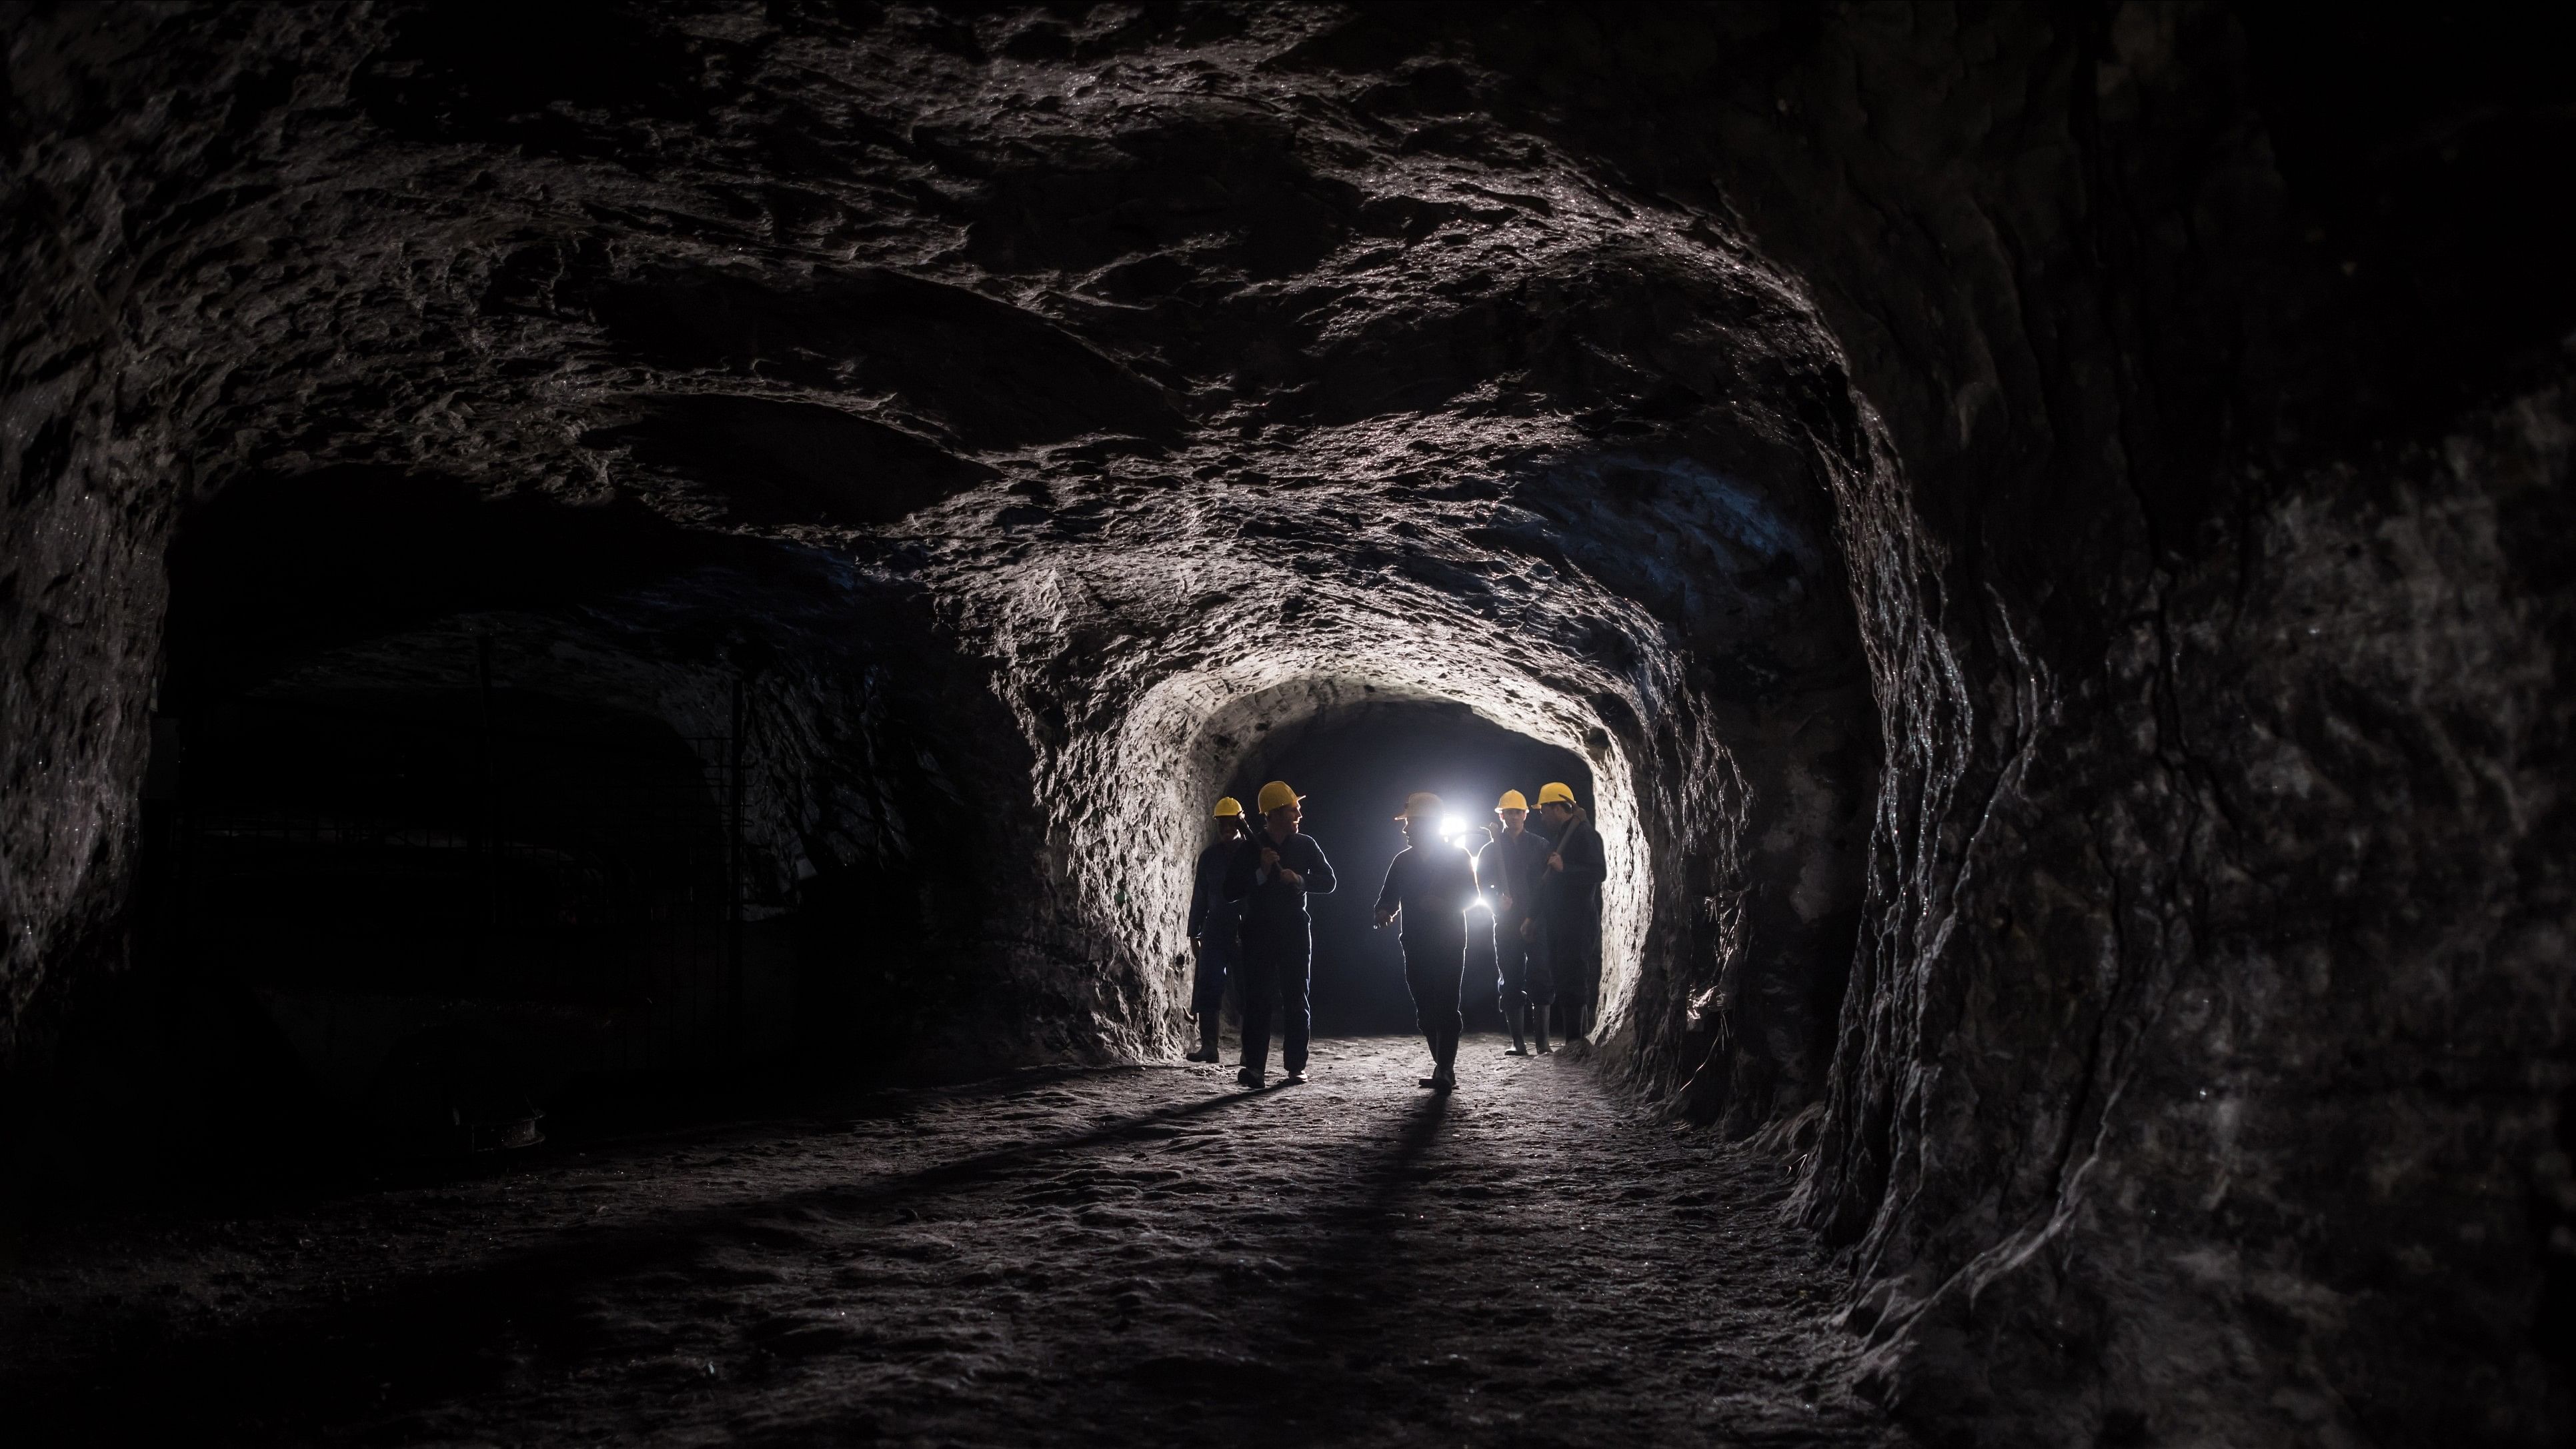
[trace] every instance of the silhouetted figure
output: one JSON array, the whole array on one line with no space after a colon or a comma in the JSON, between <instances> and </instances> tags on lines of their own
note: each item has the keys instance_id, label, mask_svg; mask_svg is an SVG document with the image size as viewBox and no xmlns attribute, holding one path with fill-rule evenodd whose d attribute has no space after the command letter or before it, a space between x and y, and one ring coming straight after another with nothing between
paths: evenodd
<instances>
[{"instance_id":1,"label":"silhouetted figure","mask_svg":"<svg viewBox=\"0 0 2576 1449\"><path fill-rule=\"evenodd\" d=\"M1454 1058L1463 1028L1461 997L1466 941L1465 912L1478 896L1472 861L1462 846L1438 837L1442 805L1437 795L1421 791L1408 796L1404 812L1394 818L1404 826L1409 846L1392 861L1376 907L1376 925L1382 928L1399 917L1406 978L1433 1061L1433 1071L1418 1084L1446 1092L1455 1088Z\"/></svg>"},{"instance_id":2,"label":"silhouetted figure","mask_svg":"<svg viewBox=\"0 0 2576 1449\"><path fill-rule=\"evenodd\" d=\"M1229 976L1235 971L1241 955L1241 903L1226 897L1226 877L1236 855L1245 850L1245 823L1240 802L1229 796L1220 798L1213 810L1216 838L1197 858L1186 931L1194 954L1192 1013L1200 1034L1200 1047L1186 1055L1187 1060L1215 1063L1221 1060L1219 1043L1224 994Z\"/></svg>"},{"instance_id":3,"label":"silhouetted figure","mask_svg":"<svg viewBox=\"0 0 2576 1449\"><path fill-rule=\"evenodd\" d=\"M1332 892L1337 881L1318 843L1297 830L1302 814L1299 798L1284 782L1274 781L1263 786L1257 801L1264 817L1262 830L1234 859L1227 874L1225 898L1243 903L1241 968L1238 980L1242 1012L1242 1062L1237 1081L1256 1091L1264 1086L1274 997L1284 1015L1282 1062L1287 1083L1304 1083L1311 1032L1311 925L1305 897Z\"/></svg>"},{"instance_id":4,"label":"silhouetted figure","mask_svg":"<svg viewBox=\"0 0 2576 1449\"><path fill-rule=\"evenodd\" d=\"M1524 1056L1531 1054L1524 1028L1533 1028L1537 1054L1549 1053L1549 1014L1556 992L1543 955L1525 931L1537 896L1538 878L1553 847L1550 838L1529 826L1526 798L1517 790L1506 791L1496 806L1501 825L1476 859L1477 882L1490 910L1498 985L1498 1003L1513 1038L1507 1055Z\"/></svg>"},{"instance_id":5,"label":"silhouetted figure","mask_svg":"<svg viewBox=\"0 0 2576 1449\"><path fill-rule=\"evenodd\" d=\"M1606 860L1601 840L1567 785L1551 781L1540 791L1540 813L1554 840L1550 852L1538 873L1531 921L1524 927L1553 983L1567 1040L1586 1034L1597 980L1593 957L1598 941L1599 887L1606 877Z\"/></svg>"}]
</instances>

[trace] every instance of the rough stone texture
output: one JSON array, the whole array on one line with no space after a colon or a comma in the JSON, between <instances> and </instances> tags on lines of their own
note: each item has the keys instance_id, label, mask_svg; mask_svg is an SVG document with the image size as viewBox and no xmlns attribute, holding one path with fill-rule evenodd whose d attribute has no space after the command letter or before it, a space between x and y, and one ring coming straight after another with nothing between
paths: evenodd
<instances>
[{"instance_id":1,"label":"rough stone texture","mask_svg":"<svg viewBox=\"0 0 2576 1449\"><path fill-rule=\"evenodd\" d=\"M1364 686L1452 699L1591 761L1609 836L1653 869L1609 901L1611 1064L1678 1112L1809 1151L1799 1211L1848 1254L1871 1388L1906 1413L2008 1442L2554 1440L2570 1423L2565 826L2564 575L2569 277L2529 245L2531 187L2465 189L2565 140L2564 96L2527 80L2527 37L2468 29L2489 51L2329 44L2215 8L1131 8L978 14L785 6L561 11L509 37L442 9L50 11L10 30L0 255L20 282L0 338L0 738L9 1039L32 1060L78 987L119 961L154 681L253 680L331 647L355 680L414 628L583 637L667 719L735 672L757 679L768 883L920 881L946 985L900 1015L949 1056L1156 1056L1177 1043L1180 852L1247 719L1311 715ZM397 535L443 480L491 502L495 530L580 529L627 508L692 541L667 561L527 605L503 587L413 598L399 626L332 641L269 617L266 643L192 646L163 561L227 497L322 486L377 500Z\"/></svg>"},{"instance_id":2,"label":"rough stone texture","mask_svg":"<svg viewBox=\"0 0 2576 1449\"><path fill-rule=\"evenodd\" d=\"M1998 699L2011 752L1973 790L1975 830L1926 917L1909 970L1888 946L1856 984L1842 1060L1861 1063L1829 1114L1810 1215L1853 1237L1864 1272L1887 1275L1851 1316L1881 1344L1880 1386L1951 1415L2016 1404L2032 1439L2063 1439L2126 1423L2158 1436L2297 1439L2343 1431L2399 1443L2463 1433L2514 1443L2565 1414L2564 1387L2543 1358L2570 1195L2563 1139L2566 898L2556 764L2568 717L2554 662L2569 619L2512 539L2556 533L2572 436L2563 393L2528 400L2446 445L2296 479L2251 523L2245 552L2166 576L2098 675L2070 680L2034 666L2019 697ZM1839 1215L1862 1178L1907 1208L1862 1223Z\"/></svg>"},{"instance_id":3,"label":"rough stone texture","mask_svg":"<svg viewBox=\"0 0 2576 1449\"><path fill-rule=\"evenodd\" d=\"M975 1444L1153 1442L1397 1444L1494 1434L1524 1442L1909 1443L1845 1384L1853 1344L1819 1321L1831 1279L1811 1240L1776 1212L1788 1184L1776 1157L1673 1136L1570 1061L1511 1060L1472 1037L1457 1099L1416 1092L1420 1043L1400 1038L1323 1041L1314 1086L1259 1095L1218 1091L1215 1069L1176 1066L1033 1073L958 1090L887 1092L840 1103L846 1114L650 1136L464 1181L434 1179L91 1225L0 1290L0 1333L31 1345L0 1368L15 1422L44 1437L403 1443L614 1435L629 1442L887 1440Z\"/></svg>"},{"instance_id":4,"label":"rough stone texture","mask_svg":"<svg viewBox=\"0 0 2576 1449\"><path fill-rule=\"evenodd\" d=\"M203 209L170 248L123 264L186 335L76 344L30 322L22 371L124 363L120 385L204 414L131 426L229 440L192 453L194 492L338 485L433 493L443 478L517 500L599 511L613 495L697 529L750 531L840 551L897 596L928 597L942 635L990 669L1018 738L947 712L976 708L917 672L888 687L914 692L921 737L956 748L943 780L999 766L958 808L999 836L960 844L975 899L991 903L962 972L988 1045L1022 1051L1027 1024L1069 1004L1075 1035L1106 1051L1160 1050L1173 1040L1178 858L1155 843L1191 829L1226 703L1318 677L1461 699L1607 766L1601 814L1636 850L1693 862L1611 903L1612 933L1641 982L1640 1046L1655 1075L1688 1074L1709 1054L1710 997L1688 961L1743 951L1738 754L1797 777L1756 837L1787 878L1813 873L1802 842L1848 827L1862 806L1866 734L1828 720L1860 680L1823 500L1808 487L1793 410L1830 411L1840 394L1828 359L1778 284L1680 210L1662 217L1610 192L1537 138L1402 143L1405 128L1442 135L1472 77L1444 72L1394 89L1270 59L1330 30L1333 17L1184 11L1066 46L1053 20L567 19L560 41L499 57L436 12L357 12L314 31L314 17L167 17L110 33L38 32L30 71L151 90L131 67L81 70L81 47L205 47L227 64L288 65L299 79L251 87L217 65L203 100L164 108L232 109L222 145L179 179L127 177L68 144L34 148L28 189L65 209L130 203L118 188L187 190ZM1790 927L1765 949L1801 983L1848 929L1856 859L1799 893ZM612 47L627 61L554 104L547 45ZM205 301L211 268L254 249L302 250L225 286L259 297L230 308ZM780 849L781 880L850 865L848 848L816 838ZM714 129L643 170L616 161L657 125ZM72 99L22 86L30 134L78 131ZM58 227L41 258L72 272L119 264L103 230L75 253ZM127 146L119 164L147 171L197 152ZM1302 555L1259 586L1244 582L1265 548ZM599 580L563 601L593 608L637 581ZM10 978L23 995L48 953L23 946ZM1124 197L1110 214L1047 199L1093 191ZM335 179L279 190L274 173L320 165ZM111 125L150 126L141 105L106 104ZM1807 1095L1817 1030L1794 1033ZM142 679L81 685L132 703Z\"/></svg>"}]
</instances>

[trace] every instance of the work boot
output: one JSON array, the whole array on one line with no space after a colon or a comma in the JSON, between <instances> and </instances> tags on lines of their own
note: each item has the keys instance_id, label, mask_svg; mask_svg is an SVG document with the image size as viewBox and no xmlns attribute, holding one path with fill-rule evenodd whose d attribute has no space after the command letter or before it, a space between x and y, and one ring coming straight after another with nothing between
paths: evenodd
<instances>
[{"instance_id":1,"label":"work boot","mask_svg":"<svg viewBox=\"0 0 2576 1449\"><path fill-rule=\"evenodd\" d=\"M1533 1007L1536 1050L1537 1054L1550 1054L1551 1050L1548 1039L1549 1018L1552 1008L1546 1004Z\"/></svg>"},{"instance_id":2,"label":"work boot","mask_svg":"<svg viewBox=\"0 0 2576 1449\"><path fill-rule=\"evenodd\" d=\"M1436 1068L1430 1083L1436 1091L1446 1092L1454 1090L1457 1084L1454 1068L1446 1063Z\"/></svg>"},{"instance_id":3,"label":"work boot","mask_svg":"<svg viewBox=\"0 0 2576 1449\"><path fill-rule=\"evenodd\" d=\"M1424 1089L1436 1089L1439 1085L1438 1070L1435 1066L1433 1074L1417 1078L1417 1087Z\"/></svg>"},{"instance_id":4,"label":"work boot","mask_svg":"<svg viewBox=\"0 0 2576 1449\"><path fill-rule=\"evenodd\" d=\"M1240 1069L1236 1079L1240 1085L1250 1090L1263 1090L1266 1085L1264 1074L1247 1065Z\"/></svg>"},{"instance_id":5,"label":"work boot","mask_svg":"<svg viewBox=\"0 0 2576 1449\"><path fill-rule=\"evenodd\" d=\"M1507 1014L1513 1043L1505 1055L1524 1056L1529 1054L1525 1046L1524 1029L1528 1008L1526 1002L1512 1007Z\"/></svg>"}]
</instances>

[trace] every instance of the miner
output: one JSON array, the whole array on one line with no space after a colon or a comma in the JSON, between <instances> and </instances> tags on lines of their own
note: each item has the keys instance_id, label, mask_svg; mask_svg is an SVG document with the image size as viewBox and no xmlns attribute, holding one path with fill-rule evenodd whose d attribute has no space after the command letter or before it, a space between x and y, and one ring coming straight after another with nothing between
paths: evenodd
<instances>
[{"instance_id":1,"label":"miner","mask_svg":"<svg viewBox=\"0 0 2576 1449\"><path fill-rule=\"evenodd\" d=\"M1246 846L1242 805L1232 796L1218 799L1213 810L1213 840L1197 857L1186 929L1195 962L1191 1015L1199 1030L1199 1048L1187 1054L1187 1060L1211 1063L1220 1062L1219 1043L1224 992L1241 954L1241 904L1225 895L1226 876L1236 854Z\"/></svg>"},{"instance_id":2,"label":"miner","mask_svg":"<svg viewBox=\"0 0 2576 1449\"><path fill-rule=\"evenodd\" d=\"M1432 1070L1418 1085L1444 1092L1456 1088L1454 1061L1462 1030L1461 993L1466 942L1465 913L1478 897L1473 860L1460 844L1439 836L1442 807L1438 795L1421 791L1408 796L1403 812L1394 817L1403 827L1409 845L1393 859L1376 906L1375 924L1381 929L1401 917L1400 937L1406 980L1416 1006L1418 1023L1432 1055Z\"/></svg>"},{"instance_id":3,"label":"miner","mask_svg":"<svg viewBox=\"0 0 2576 1449\"><path fill-rule=\"evenodd\" d=\"M1302 818L1301 798L1285 782L1264 784L1256 800L1264 821L1248 846L1234 856L1226 876L1225 898L1242 904L1242 954L1237 982L1242 1012L1242 1058L1237 1080L1254 1091L1264 1087L1274 998L1284 1018L1282 1060L1286 1083L1304 1083L1311 1029L1311 924L1305 898L1335 889L1334 872L1317 842L1297 829Z\"/></svg>"},{"instance_id":4,"label":"miner","mask_svg":"<svg viewBox=\"0 0 2576 1449\"><path fill-rule=\"evenodd\" d=\"M1549 1053L1549 1014L1556 995L1542 955L1525 932L1536 897L1537 878L1554 846L1547 836L1529 826L1527 798L1518 790L1508 790L1500 797L1495 811L1500 824L1476 858L1477 883L1489 909L1498 982L1498 1003L1513 1039L1507 1055L1528 1056L1533 1037L1537 1054Z\"/></svg>"},{"instance_id":5,"label":"miner","mask_svg":"<svg viewBox=\"0 0 2576 1449\"><path fill-rule=\"evenodd\" d=\"M1570 1041L1585 1034L1596 981L1595 953L1599 927L1599 889L1606 876L1606 858L1600 837L1567 785L1554 781L1541 787L1539 812L1553 843L1535 876L1531 914L1522 931L1538 958L1534 971L1543 970L1552 982L1565 1037Z\"/></svg>"}]
</instances>

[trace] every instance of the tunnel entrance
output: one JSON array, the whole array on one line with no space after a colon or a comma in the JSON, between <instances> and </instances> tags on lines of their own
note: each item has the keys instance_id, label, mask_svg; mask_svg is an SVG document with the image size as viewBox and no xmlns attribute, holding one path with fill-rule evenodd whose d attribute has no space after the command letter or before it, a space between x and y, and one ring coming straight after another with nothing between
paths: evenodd
<instances>
[{"instance_id":1,"label":"tunnel entrance","mask_svg":"<svg viewBox=\"0 0 2576 1449\"><path fill-rule=\"evenodd\" d=\"M210 719L193 744L184 839L184 933L207 967L281 990L626 1004L666 995L679 1007L672 1029L696 1037L729 1031L725 981L739 923L738 857L730 827L739 763L731 736L683 738L656 720L525 692L466 689L443 692L256 693Z\"/></svg>"},{"instance_id":2,"label":"tunnel entrance","mask_svg":"<svg viewBox=\"0 0 2576 1449\"><path fill-rule=\"evenodd\" d=\"M745 670L683 657L618 625L634 586L688 563L687 551L627 509L578 510L486 499L450 480L346 471L242 485L186 521L173 559L174 641L156 716L142 910L146 961L223 1010L177 1030L197 1054L258 1051L300 1109L320 1111L368 1148L471 1150L528 1141L527 1121L775 1054L792 1033L794 980L782 935L747 883Z\"/></svg>"},{"instance_id":3,"label":"tunnel entrance","mask_svg":"<svg viewBox=\"0 0 2576 1449\"><path fill-rule=\"evenodd\" d=\"M386 1149L466 1151L533 1141L536 1120L574 1078L623 1078L739 1051L745 1022L736 735L687 738L645 715L489 684L477 689L263 688L191 720L159 906L179 970L238 999L287 1051L318 1098Z\"/></svg>"},{"instance_id":4,"label":"tunnel entrance","mask_svg":"<svg viewBox=\"0 0 2576 1449\"><path fill-rule=\"evenodd\" d=\"M1508 788L1534 799L1542 783L1563 780L1587 806L1593 801L1592 774L1575 753L1510 730L1456 701L1384 698L1264 731L1228 791L1247 801L1270 778L1284 779L1306 796L1304 830L1321 844L1340 880L1336 893L1313 899L1315 1031L1322 1034L1410 1033L1416 1024L1395 929L1373 929L1373 907L1390 861L1404 846L1403 830L1391 820L1412 790L1435 792L1465 829L1468 849L1480 849L1495 800ZM1499 1029L1490 915L1471 913L1464 1002L1470 1030Z\"/></svg>"}]
</instances>

